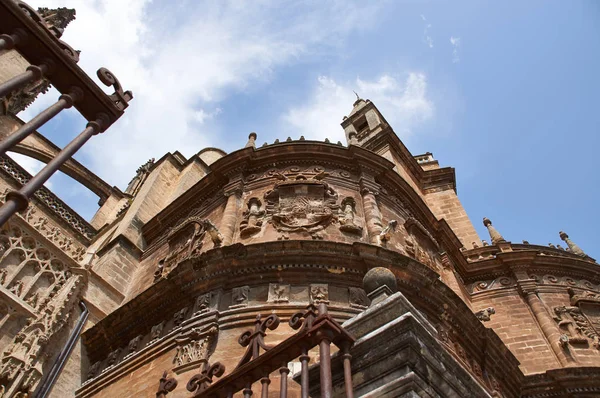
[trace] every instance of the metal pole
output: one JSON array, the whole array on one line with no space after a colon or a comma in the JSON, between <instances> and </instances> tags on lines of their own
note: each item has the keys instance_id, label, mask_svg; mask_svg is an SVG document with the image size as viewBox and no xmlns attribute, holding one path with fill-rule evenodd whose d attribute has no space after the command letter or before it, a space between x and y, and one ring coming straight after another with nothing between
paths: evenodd
<instances>
[{"instance_id":1,"label":"metal pole","mask_svg":"<svg viewBox=\"0 0 600 398\"><path fill-rule=\"evenodd\" d=\"M0 50L9 50L14 48L16 44L20 43L22 41L26 38L26 34L24 30L20 29L16 29L15 33L9 35L5 34L0 35Z\"/></svg>"},{"instance_id":2,"label":"metal pole","mask_svg":"<svg viewBox=\"0 0 600 398\"><path fill-rule=\"evenodd\" d=\"M99 115L98 119L87 123L86 128L37 174L18 191L9 192L6 197L6 202L0 209L0 226L4 225L9 218L18 211L22 211L27 208L29 199L56 171L94 135L103 130L103 126L107 125L108 116L104 115Z\"/></svg>"},{"instance_id":3,"label":"metal pole","mask_svg":"<svg viewBox=\"0 0 600 398\"><path fill-rule=\"evenodd\" d=\"M48 69L47 65L42 64L38 66L32 64L26 68L26 71L19 75L15 76L4 83L0 84L0 98L5 96L10 93L14 90L32 81L36 80L41 79Z\"/></svg>"},{"instance_id":4,"label":"metal pole","mask_svg":"<svg viewBox=\"0 0 600 398\"><path fill-rule=\"evenodd\" d=\"M81 99L84 93L79 88L75 88L68 94L62 94L57 102L46 109L32 119L27 123L23 125L15 132L2 141L0 141L0 154L3 155L8 150L31 134L36 130L63 110L72 107L73 103Z\"/></svg>"},{"instance_id":5,"label":"metal pole","mask_svg":"<svg viewBox=\"0 0 600 398\"><path fill-rule=\"evenodd\" d=\"M342 356L343 360L344 380L345 382L346 398L353 398L353 388L352 381L351 364L351 360L352 356L351 356L349 348L350 344L346 342L343 346L342 350L343 354Z\"/></svg>"}]
</instances>

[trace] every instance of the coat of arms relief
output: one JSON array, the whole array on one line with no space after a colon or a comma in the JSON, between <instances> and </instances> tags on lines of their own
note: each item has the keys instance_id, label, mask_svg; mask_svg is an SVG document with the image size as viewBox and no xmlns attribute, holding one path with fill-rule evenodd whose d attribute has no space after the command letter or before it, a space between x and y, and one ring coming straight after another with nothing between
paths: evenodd
<instances>
[{"instance_id":1,"label":"coat of arms relief","mask_svg":"<svg viewBox=\"0 0 600 398\"><path fill-rule=\"evenodd\" d=\"M274 174L279 180L272 189L263 195L266 203L265 211L270 224L278 231L282 233L295 232L306 232L314 238L321 238L318 232L324 229L332 223L337 221L340 207L337 203L338 193L323 180L328 174L323 171L310 177L300 174L290 178L280 173Z\"/></svg>"}]
</instances>

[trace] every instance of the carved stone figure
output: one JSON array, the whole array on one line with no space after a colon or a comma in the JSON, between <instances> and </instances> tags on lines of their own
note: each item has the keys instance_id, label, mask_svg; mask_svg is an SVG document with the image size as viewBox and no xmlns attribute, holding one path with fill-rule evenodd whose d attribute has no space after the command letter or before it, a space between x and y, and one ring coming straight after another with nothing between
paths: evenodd
<instances>
[{"instance_id":1,"label":"carved stone figure","mask_svg":"<svg viewBox=\"0 0 600 398\"><path fill-rule=\"evenodd\" d=\"M91 365L88 371L87 378L88 380L94 378L99 372L101 368L102 363L99 361Z\"/></svg>"},{"instance_id":2,"label":"carved stone figure","mask_svg":"<svg viewBox=\"0 0 600 398\"><path fill-rule=\"evenodd\" d=\"M265 215L265 211L261 209L262 203L257 197L253 197L249 199L247 204L248 210L243 213L243 219L240 224L240 234L241 238L246 238L251 236L257 233L261 230L263 224L263 220L261 218Z\"/></svg>"},{"instance_id":3,"label":"carved stone figure","mask_svg":"<svg viewBox=\"0 0 600 398\"><path fill-rule=\"evenodd\" d=\"M223 237L222 235L214 224L209 220L205 220L204 225L205 228L211 239L213 243L215 248L220 247L223 241Z\"/></svg>"},{"instance_id":4,"label":"carved stone figure","mask_svg":"<svg viewBox=\"0 0 600 398\"><path fill-rule=\"evenodd\" d=\"M247 306L248 302L249 290L249 286L241 286L243 287L232 288L232 304L229 308L236 308L240 307Z\"/></svg>"},{"instance_id":5,"label":"carved stone figure","mask_svg":"<svg viewBox=\"0 0 600 398\"><path fill-rule=\"evenodd\" d=\"M391 234L396 231L395 230L397 226L397 221L395 220L390 220L385 228L380 232L379 237L380 244L382 245L389 241L391 238Z\"/></svg>"},{"instance_id":6,"label":"carved stone figure","mask_svg":"<svg viewBox=\"0 0 600 398\"><path fill-rule=\"evenodd\" d=\"M6 279L7 273L8 273L6 269L0 269L0 284L4 284Z\"/></svg>"},{"instance_id":7,"label":"carved stone figure","mask_svg":"<svg viewBox=\"0 0 600 398\"><path fill-rule=\"evenodd\" d=\"M485 322L486 321L490 321L491 319L491 315L495 314L495 310L493 307L489 307L476 312L475 311L475 316L481 321Z\"/></svg>"},{"instance_id":8,"label":"carved stone figure","mask_svg":"<svg viewBox=\"0 0 600 398\"><path fill-rule=\"evenodd\" d=\"M290 289L290 285L286 284L271 283L269 286L268 298L267 302L280 303L284 303L289 302Z\"/></svg>"},{"instance_id":9,"label":"carved stone figure","mask_svg":"<svg viewBox=\"0 0 600 398\"><path fill-rule=\"evenodd\" d=\"M165 321L163 321L158 324L153 326L151 330L150 338L150 342L148 344L160 338L165 324Z\"/></svg>"},{"instance_id":10,"label":"carved stone figure","mask_svg":"<svg viewBox=\"0 0 600 398\"><path fill-rule=\"evenodd\" d=\"M9 289L9 291L17 296L20 296L22 292L23 286L23 282L19 280Z\"/></svg>"},{"instance_id":11,"label":"carved stone figure","mask_svg":"<svg viewBox=\"0 0 600 398\"><path fill-rule=\"evenodd\" d=\"M201 295L197 297L195 307L195 311L194 315L196 315L209 311L211 307L211 303L212 293L207 293Z\"/></svg>"},{"instance_id":12,"label":"carved stone figure","mask_svg":"<svg viewBox=\"0 0 600 398\"><path fill-rule=\"evenodd\" d=\"M328 288L328 284L310 284L310 302L316 304L323 302L324 303L329 303Z\"/></svg>"},{"instance_id":13,"label":"carved stone figure","mask_svg":"<svg viewBox=\"0 0 600 398\"><path fill-rule=\"evenodd\" d=\"M176 327L180 326L183 321L184 321L187 314L188 309L189 308L185 307L175 313L173 318L174 320L174 326Z\"/></svg>"},{"instance_id":14,"label":"carved stone figure","mask_svg":"<svg viewBox=\"0 0 600 398\"><path fill-rule=\"evenodd\" d=\"M107 358L107 366L110 367L114 365L118 362L118 357L121 351L121 349L119 348L115 350L111 352L110 352Z\"/></svg>"},{"instance_id":15,"label":"carved stone figure","mask_svg":"<svg viewBox=\"0 0 600 398\"><path fill-rule=\"evenodd\" d=\"M133 354L137 351L139 344L143 338L143 335L139 335L129 341L128 348L128 356L132 355Z\"/></svg>"},{"instance_id":16,"label":"carved stone figure","mask_svg":"<svg viewBox=\"0 0 600 398\"><path fill-rule=\"evenodd\" d=\"M349 233L358 235L362 235L363 228L359 225L355 219L356 213L356 200L352 197L347 197L342 200L341 205L341 209L340 211L342 215L339 219L340 225L340 230Z\"/></svg>"}]
</instances>

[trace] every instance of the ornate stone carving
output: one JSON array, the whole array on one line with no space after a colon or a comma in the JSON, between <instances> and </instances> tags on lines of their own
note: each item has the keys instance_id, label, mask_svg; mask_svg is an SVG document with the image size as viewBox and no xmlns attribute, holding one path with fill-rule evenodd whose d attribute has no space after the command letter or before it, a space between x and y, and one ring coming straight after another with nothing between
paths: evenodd
<instances>
[{"instance_id":1,"label":"ornate stone carving","mask_svg":"<svg viewBox=\"0 0 600 398\"><path fill-rule=\"evenodd\" d=\"M150 337L150 341L147 343L150 344L157 340L161 337L164 326L166 322L164 321L163 321L158 324L153 326L151 330Z\"/></svg>"},{"instance_id":2,"label":"ornate stone carving","mask_svg":"<svg viewBox=\"0 0 600 398\"><path fill-rule=\"evenodd\" d=\"M199 255L204 243L205 234L208 234L214 244L214 247L219 247L224 239L216 227L210 220L206 220L196 216L190 216L169 230L167 237L169 248L169 255L164 259L162 263L159 262L155 276L155 281L165 276L169 273L173 266L186 259L192 257Z\"/></svg>"},{"instance_id":3,"label":"ornate stone carving","mask_svg":"<svg viewBox=\"0 0 600 398\"><path fill-rule=\"evenodd\" d=\"M141 335L138 335L129 342L127 350L127 354L124 359L128 358L133 355L135 354L135 353L138 349L139 344L143 338L145 336Z\"/></svg>"},{"instance_id":4,"label":"ornate stone carving","mask_svg":"<svg viewBox=\"0 0 600 398\"><path fill-rule=\"evenodd\" d=\"M138 193L150 172L154 164L155 160L156 159L152 158L136 170L136 174L133 178L129 183L124 193L134 196Z\"/></svg>"},{"instance_id":5,"label":"ornate stone carving","mask_svg":"<svg viewBox=\"0 0 600 398\"><path fill-rule=\"evenodd\" d=\"M185 307L175 313L173 317L174 322L174 326L176 327L180 326L185 319L188 311L188 307Z\"/></svg>"},{"instance_id":6,"label":"ornate stone carving","mask_svg":"<svg viewBox=\"0 0 600 398\"><path fill-rule=\"evenodd\" d=\"M214 224L209 220L205 220L204 224L205 228L211 239L215 248L220 247L224 239L222 235Z\"/></svg>"},{"instance_id":7,"label":"ornate stone carving","mask_svg":"<svg viewBox=\"0 0 600 398\"><path fill-rule=\"evenodd\" d=\"M561 341L562 345L570 343L573 344L588 343L588 339L592 341L592 345L596 348L600 350L600 294L584 290L577 294L573 289L569 288L570 301L572 306L558 306L554 308L555 319L563 330L567 328L568 334L561 336Z\"/></svg>"},{"instance_id":8,"label":"ornate stone carving","mask_svg":"<svg viewBox=\"0 0 600 398\"><path fill-rule=\"evenodd\" d=\"M363 228L359 224L355 218L356 216L356 200L352 197L345 197L341 203L340 215L339 219L340 225L339 229L344 232L350 233L351 234L362 235Z\"/></svg>"},{"instance_id":9,"label":"ornate stone carving","mask_svg":"<svg viewBox=\"0 0 600 398\"><path fill-rule=\"evenodd\" d=\"M598 334L587 318L582 313L579 307L558 306L554 308L555 315L556 313L555 319L563 330L566 328L569 333L562 335L560 341L562 345L571 344L583 344L588 343L587 337L592 340L594 347L599 348L598 338L599 339Z\"/></svg>"},{"instance_id":10,"label":"ornate stone carving","mask_svg":"<svg viewBox=\"0 0 600 398\"><path fill-rule=\"evenodd\" d=\"M262 203L257 197L253 197L248 200L247 204L248 210L244 211L243 215L243 219L240 224L240 234L241 238L247 238L259 232L262 228L263 222L262 218L265 214L265 210L261 209Z\"/></svg>"},{"instance_id":11,"label":"ornate stone carving","mask_svg":"<svg viewBox=\"0 0 600 398\"><path fill-rule=\"evenodd\" d=\"M235 308L244 307L248 305L249 290L249 286L241 286L243 287L232 288L232 303L229 308Z\"/></svg>"},{"instance_id":12,"label":"ornate stone carving","mask_svg":"<svg viewBox=\"0 0 600 398\"><path fill-rule=\"evenodd\" d=\"M328 284L310 284L310 301L312 304L325 303L329 303Z\"/></svg>"},{"instance_id":13,"label":"ornate stone carving","mask_svg":"<svg viewBox=\"0 0 600 398\"><path fill-rule=\"evenodd\" d=\"M107 358L107 368L104 369L105 372L109 367L115 366L118 363L119 355L121 352L121 348L117 348L117 349L109 353L108 357Z\"/></svg>"},{"instance_id":14,"label":"ornate stone carving","mask_svg":"<svg viewBox=\"0 0 600 398\"><path fill-rule=\"evenodd\" d=\"M102 363L103 362L99 361L91 365L88 371L87 378L88 380L92 379L98 375L101 369Z\"/></svg>"},{"instance_id":15,"label":"ornate stone carving","mask_svg":"<svg viewBox=\"0 0 600 398\"><path fill-rule=\"evenodd\" d=\"M290 290L290 285L288 284L270 283L269 285L268 298L267 302L280 303L284 303L289 302Z\"/></svg>"},{"instance_id":16,"label":"ornate stone carving","mask_svg":"<svg viewBox=\"0 0 600 398\"><path fill-rule=\"evenodd\" d=\"M392 233L396 231L395 230L397 226L397 221L395 220L390 220L385 228L381 231L379 235L379 239L380 245L385 245L391 238Z\"/></svg>"},{"instance_id":17,"label":"ornate stone carving","mask_svg":"<svg viewBox=\"0 0 600 398\"><path fill-rule=\"evenodd\" d=\"M212 309L216 308L218 299L218 292L210 292L201 295L196 298L194 313L194 315L198 315L209 311Z\"/></svg>"},{"instance_id":18,"label":"ornate stone carving","mask_svg":"<svg viewBox=\"0 0 600 398\"><path fill-rule=\"evenodd\" d=\"M364 290L360 288L348 287L348 293L349 303L351 307L356 308L363 309L369 306L369 300Z\"/></svg>"},{"instance_id":19,"label":"ornate stone carving","mask_svg":"<svg viewBox=\"0 0 600 398\"><path fill-rule=\"evenodd\" d=\"M88 239L94 238L97 232L89 223L76 213L69 208L66 204L50 191L43 187L35 192L34 196L45 205L47 209L54 213L78 233ZM0 156L0 170L12 179L23 185L29 181L31 177L23 168L7 156ZM35 222L30 222L34 220L26 220L35 227ZM49 237L50 240L56 240L56 237Z\"/></svg>"},{"instance_id":20,"label":"ornate stone carving","mask_svg":"<svg viewBox=\"0 0 600 398\"><path fill-rule=\"evenodd\" d=\"M495 310L493 307L489 307L476 312L475 311L475 315L481 322L490 321L491 319L491 315L495 314Z\"/></svg>"},{"instance_id":21,"label":"ornate stone carving","mask_svg":"<svg viewBox=\"0 0 600 398\"><path fill-rule=\"evenodd\" d=\"M264 197L266 202L266 211L270 222L278 232L305 232L311 235L329 226L337 217L337 212L339 208L336 204L338 194L323 180L328 174L323 171L309 178L301 174L296 175L293 180L278 172L272 174L280 180L273 189L265 193Z\"/></svg>"},{"instance_id":22,"label":"ornate stone carving","mask_svg":"<svg viewBox=\"0 0 600 398\"><path fill-rule=\"evenodd\" d=\"M192 366L196 367L200 363L208 361L210 354L214 347L216 339L218 335L218 328L215 324L203 330L196 328L192 329L188 335L176 340L177 344L178 344L173 362L175 366L174 370L177 372L183 367Z\"/></svg>"}]
</instances>

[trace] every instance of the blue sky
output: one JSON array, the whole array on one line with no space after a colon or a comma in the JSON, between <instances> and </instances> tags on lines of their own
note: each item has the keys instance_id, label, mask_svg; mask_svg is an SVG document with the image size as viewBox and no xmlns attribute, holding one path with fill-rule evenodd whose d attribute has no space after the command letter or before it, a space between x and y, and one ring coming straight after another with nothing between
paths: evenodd
<instances>
[{"instance_id":1,"label":"blue sky","mask_svg":"<svg viewBox=\"0 0 600 398\"><path fill-rule=\"evenodd\" d=\"M455 166L459 197L483 239L489 238L480 220L487 215L506 239L518 242L524 239L537 244L562 243L557 234L562 228L589 254L600 259L598 243L600 220L596 206L600 189L596 163L600 125L600 77L600 3L593 1L477 1L354 1L195 1L179 2L131 0L29 1L36 6L65 6L77 8L77 20L67 28L63 39L82 52L80 65L92 76L101 65L110 68L136 97L122 119L106 133L92 141L75 157L111 184L124 188L137 167L149 159L177 149L189 156L206 146L217 146L229 152L244 146L249 131L257 131L259 144L302 135L314 139L344 140L340 120L350 111L355 89L362 97L373 100L414 155L431 151L442 166ZM49 187L89 220L96 209L96 197L63 176L53 177ZM66 113L41 130L59 145L65 145L84 125L74 112ZM58 94L50 92L20 116L25 119L55 100ZM27 167L35 168L34 162L26 161Z\"/></svg>"}]
</instances>

